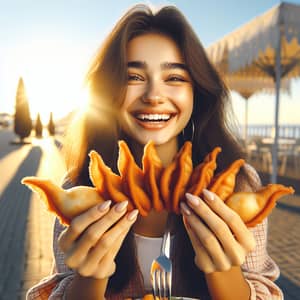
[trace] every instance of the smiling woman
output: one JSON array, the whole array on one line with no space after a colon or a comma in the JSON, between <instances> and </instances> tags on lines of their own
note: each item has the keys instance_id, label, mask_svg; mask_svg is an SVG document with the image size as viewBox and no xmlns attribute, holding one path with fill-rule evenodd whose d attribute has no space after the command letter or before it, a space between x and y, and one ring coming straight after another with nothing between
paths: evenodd
<instances>
[{"instance_id":1,"label":"smiling woman","mask_svg":"<svg viewBox=\"0 0 300 300\"><path fill-rule=\"evenodd\" d=\"M124 131L130 136L134 136L141 144L146 144L148 140L152 140L158 145L168 142L171 143L177 143L177 139L175 138L186 125L191 117L193 106L193 92L192 81L184 63L182 55L172 39L161 34L153 33L150 33L133 38L128 44L128 84L126 96L123 105L120 110L120 121ZM164 51L158 52L153 52L153 47L159 49L164 47ZM168 101L168 99L173 99L173 101Z\"/></svg>"},{"instance_id":2,"label":"smiling woman","mask_svg":"<svg viewBox=\"0 0 300 300\"><path fill-rule=\"evenodd\" d=\"M80 49L76 50L64 42L56 41L42 41L36 38L37 42L29 42L16 48L11 57L13 58L10 66L15 78L22 76L24 80L26 90L29 101L32 119L35 119L39 112L43 123L48 122L51 111L56 119L61 118L77 107L83 105L86 98L82 85L84 73L83 66L86 66L86 55Z\"/></svg>"},{"instance_id":3,"label":"smiling woman","mask_svg":"<svg viewBox=\"0 0 300 300\"><path fill-rule=\"evenodd\" d=\"M204 48L182 13L174 5L155 8L140 4L131 8L120 18L95 55L87 76L87 81L91 95L88 109L69 132L69 143L65 139L64 148L69 172L64 187L92 186L89 155L91 150L97 151L105 163L105 168L96 168L100 185L96 187L106 201L81 213L72 220L68 228L64 228L56 221L54 232L55 275L44 280L28 292L27 299L124 299L140 297L151 292L152 287L149 264L160 250L154 239L163 237L169 213L172 218L172 233L174 237L171 249L173 289L171 295L202 299L282 299L280 290L272 281L279 276L278 266L268 257L266 250L266 222L258 225L251 231L237 214L221 200L216 191L195 195L184 195L185 186L188 185L191 166L201 165L201 161L217 146L222 148L222 154L215 168L218 173L225 169L235 160L243 157L240 147L229 129L227 112L228 92L222 79L208 59ZM236 176L236 192L257 191L260 186L259 174L249 165L245 165ZM153 182L156 178L161 186L171 188L156 189L155 185L142 186L146 174L142 168L144 148L152 140L157 154L151 156ZM151 209L151 200L155 196L156 203L173 198L180 207L175 215L166 209L159 211ZM141 214L137 208L128 212L130 195L133 195L136 207L141 206L136 197L145 199ZM135 236L143 236L149 242L151 255L139 250L143 246ZM118 191L117 195L121 202L114 204L108 190ZM229 175L221 177L223 189L227 187ZM181 155L182 145L191 145L186 148L190 155ZM80 201L86 202L87 198L81 193ZM124 153L126 160L120 159L118 153ZM177 161L181 167L182 172L177 171ZM161 165L166 167L166 173L161 171ZM104 182L108 183L107 190L102 186ZM144 213L149 208L149 214Z\"/></svg>"}]
</instances>

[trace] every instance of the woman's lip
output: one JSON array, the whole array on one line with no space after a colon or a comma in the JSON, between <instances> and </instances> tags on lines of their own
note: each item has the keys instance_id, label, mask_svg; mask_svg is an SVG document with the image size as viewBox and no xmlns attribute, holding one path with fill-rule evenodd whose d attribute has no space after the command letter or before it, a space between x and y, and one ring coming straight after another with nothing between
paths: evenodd
<instances>
[{"instance_id":1,"label":"woman's lip","mask_svg":"<svg viewBox=\"0 0 300 300\"><path fill-rule=\"evenodd\" d=\"M165 121L143 121L139 119L135 118L135 119L139 126L143 127L144 129L151 130L158 130L162 129L167 126L168 126L171 121L173 118L173 116L171 116L169 120Z\"/></svg>"},{"instance_id":2,"label":"woman's lip","mask_svg":"<svg viewBox=\"0 0 300 300\"><path fill-rule=\"evenodd\" d=\"M132 115L136 116L141 114L150 115L154 115L156 114L161 115L165 114L173 116L173 115L177 113L176 112L168 110L164 110L156 111L146 109L142 109L140 110L136 110L131 112Z\"/></svg>"}]
</instances>

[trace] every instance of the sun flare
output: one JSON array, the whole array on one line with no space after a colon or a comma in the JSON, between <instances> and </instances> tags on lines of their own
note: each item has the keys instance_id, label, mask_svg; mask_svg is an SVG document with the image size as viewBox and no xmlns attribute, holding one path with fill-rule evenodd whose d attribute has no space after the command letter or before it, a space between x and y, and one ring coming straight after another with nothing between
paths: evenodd
<instances>
[{"instance_id":1,"label":"sun flare","mask_svg":"<svg viewBox=\"0 0 300 300\"><path fill-rule=\"evenodd\" d=\"M15 71L18 76L23 78L28 99L32 118L35 120L39 112L43 123L48 122L50 115L52 111L54 119L60 119L76 108L80 107L86 103L87 93L84 89L83 84L83 80L85 73L85 69L87 65L87 58L81 58L77 50L66 45L58 46L54 41L38 41L38 42L26 44L23 48L18 50L16 54L16 58Z\"/></svg>"}]
</instances>

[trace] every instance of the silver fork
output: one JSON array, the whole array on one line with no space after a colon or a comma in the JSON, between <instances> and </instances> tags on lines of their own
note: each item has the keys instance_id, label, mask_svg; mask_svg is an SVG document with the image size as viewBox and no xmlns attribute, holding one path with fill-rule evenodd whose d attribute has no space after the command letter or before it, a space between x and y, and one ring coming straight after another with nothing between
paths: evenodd
<instances>
[{"instance_id":1,"label":"silver fork","mask_svg":"<svg viewBox=\"0 0 300 300\"><path fill-rule=\"evenodd\" d=\"M171 220L172 218L170 213L168 216L166 225L163 237L160 256L153 260L151 267L151 271L150 271L152 283L153 293L154 298L158 297L160 299L171 299L172 277L172 263L170 259L170 246L171 238L170 234L171 228Z\"/></svg>"}]
</instances>

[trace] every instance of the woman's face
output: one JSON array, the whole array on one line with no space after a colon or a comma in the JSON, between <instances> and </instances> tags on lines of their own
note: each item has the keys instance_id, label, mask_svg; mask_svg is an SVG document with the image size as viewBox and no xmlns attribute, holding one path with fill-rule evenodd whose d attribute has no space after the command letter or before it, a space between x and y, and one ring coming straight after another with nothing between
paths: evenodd
<instances>
[{"instance_id":1,"label":"woman's face","mask_svg":"<svg viewBox=\"0 0 300 300\"><path fill-rule=\"evenodd\" d=\"M127 90L124 102L121 107L120 121L123 130L131 137L141 144L145 144L151 139L155 144L161 145L175 139L187 124L191 116L193 108L193 90L191 78L187 70L180 51L175 42L167 36L156 33L149 33L133 38L128 45L128 55L127 59L128 69L128 81Z\"/></svg>"}]
</instances>

